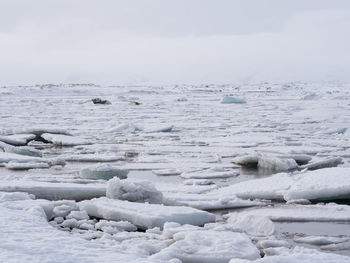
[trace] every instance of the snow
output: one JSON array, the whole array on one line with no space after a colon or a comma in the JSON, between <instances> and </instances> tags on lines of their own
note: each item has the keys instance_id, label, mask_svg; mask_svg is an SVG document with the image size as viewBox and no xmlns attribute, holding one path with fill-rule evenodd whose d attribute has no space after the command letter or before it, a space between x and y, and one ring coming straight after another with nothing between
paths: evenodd
<instances>
[{"instance_id":1,"label":"snow","mask_svg":"<svg viewBox=\"0 0 350 263\"><path fill-rule=\"evenodd\" d=\"M166 206L158 204L152 204L131 202L122 200L111 199L104 197L86 200L79 203L80 210L84 210L91 216L116 221L125 220L130 222L141 228L146 228L163 227L164 223L169 222L176 222L182 224L204 225L203 224L215 221L215 216L207 212L188 207L174 206Z\"/></svg>"},{"instance_id":2,"label":"snow","mask_svg":"<svg viewBox=\"0 0 350 263\"><path fill-rule=\"evenodd\" d=\"M161 192L157 190L151 182L147 181L137 181L121 180L118 178L114 178L109 180L107 186L106 196L109 198L114 199L126 200L134 202L145 202L158 204L163 203L163 196Z\"/></svg>"},{"instance_id":3,"label":"snow","mask_svg":"<svg viewBox=\"0 0 350 263\"><path fill-rule=\"evenodd\" d=\"M183 262L220 263L228 262L232 258L255 259L259 258L259 252L248 237L244 234L235 232L223 231L206 231L197 230L193 231L185 231L176 233L174 236L175 243L156 254L151 257L151 259L157 259L168 260L172 258L177 258Z\"/></svg>"},{"instance_id":4,"label":"snow","mask_svg":"<svg viewBox=\"0 0 350 263\"><path fill-rule=\"evenodd\" d=\"M85 168L80 171L80 175L82 178L93 179L99 179L108 180L114 177L119 177L117 178L123 179L127 178L127 174L130 172L128 170L114 166L107 164L97 164L97 165L90 167Z\"/></svg>"}]
</instances>

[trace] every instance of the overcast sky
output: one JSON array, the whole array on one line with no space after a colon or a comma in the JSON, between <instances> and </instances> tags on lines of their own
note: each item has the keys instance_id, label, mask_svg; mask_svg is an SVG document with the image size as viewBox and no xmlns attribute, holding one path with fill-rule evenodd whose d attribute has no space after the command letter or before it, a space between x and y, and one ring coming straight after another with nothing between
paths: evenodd
<instances>
[{"instance_id":1,"label":"overcast sky","mask_svg":"<svg viewBox=\"0 0 350 263\"><path fill-rule=\"evenodd\" d=\"M294 81L350 81L350 0L126 0L122 1L116 0L0 0L0 85L49 83L62 83L91 82L103 84L130 84L221 83L243 83L269 81L275 82Z\"/></svg>"}]
</instances>

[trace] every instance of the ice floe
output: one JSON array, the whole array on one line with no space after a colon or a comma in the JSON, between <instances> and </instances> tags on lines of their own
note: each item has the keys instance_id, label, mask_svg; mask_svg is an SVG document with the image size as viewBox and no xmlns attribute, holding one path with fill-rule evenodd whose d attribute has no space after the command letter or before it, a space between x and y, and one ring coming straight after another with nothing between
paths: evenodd
<instances>
[{"instance_id":1,"label":"ice floe","mask_svg":"<svg viewBox=\"0 0 350 263\"><path fill-rule=\"evenodd\" d=\"M273 221L289 221L302 222L306 221L329 222L335 222L350 221L350 207L346 205L328 204L324 205L290 205L286 206L264 207L256 209L252 208L248 210L240 212L241 216L251 215L256 216L265 216L269 218ZM237 214L233 212L233 220L236 218ZM231 214L228 214L228 218L230 218Z\"/></svg>"},{"instance_id":2,"label":"ice floe","mask_svg":"<svg viewBox=\"0 0 350 263\"><path fill-rule=\"evenodd\" d=\"M246 100L241 98L238 98L230 96L224 96L221 101L221 104L245 104L246 102Z\"/></svg>"},{"instance_id":3,"label":"ice floe","mask_svg":"<svg viewBox=\"0 0 350 263\"><path fill-rule=\"evenodd\" d=\"M227 222L230 224L243 230L249 234L249 235L258 236L269 236L273 235L275 231L275 227L273 222L267 217L262 215L253 215L249 214L231 213Z\"/></svg>"},{"instance_id":4,"label":"ice floe","mask_svg":"<svg viewBox=\"0 0 350 263\"><path fill-rule=\"evenodd\" d=\"M297 199L320 200L345 199L350 197L350 168L338 167L340 168L327 168L319 170L308 172L299 176L299 180L292 184L290 188L284 193L284 199L288 201L289 200Z\"/></svg>"},{"instance_id":5,"label":"ice floe","mask_svg":"<svg viewBox=\"0 0 350 263\"><path fill-rule=\"evenodd\" d=\"M126 220L136 225L141 228L146 228L163 227L164 223L169 222L176 222L182 224L204 225L205 223L214 222L215 220L215 216L207 212L188 207L174 206L166 206L158 204L152 204L131 202L122 200L111 199L104 197L83 201L79 203L80 209L86 211L91 216L115 221Z\"/></svg>"},{"instance_id":6,"label":"ice floe","mask_svg":"<svg viewBox=\"0 0 350 263\"><path fill-rule=\"evenodd\" d=\"M13 180L11 181L0 181L0 191L9 192L26 192L34 195L38 198L41 198L51 200L58 200L62 199L75 200L79 201L80 200L90 199L95 197L106 196L106 189L105 185L91 184L84 184L62 183L55 183L41 182L18 180Z\"/></svg>"},{"instance_id":7,"label":"ice floe","mask_svg":"<svg viewBox=\"0 0 350 263\"><path fill-rule=\"evenodd\" d=\"M123 179L127 178L127 174L130 172L126 169L125 169L117 167L107 164L97 164L97 165L90 167L85 168L80 171L80 175L82 178L93 179L99 179L108 180L114 177L119 177L117 178Z\"/></svg>"},{"instance_id":8,"label":"ice floe","mask_svg":"<svg viewBox=\"0 0 350 263\"><path fill-rule=\"evenodd\" d=\"M350 257L330 253L326 253L320 252L314 249L310 249L301 247L296 247L292 249L281 248L283 249L270 249L273 255L252 261L237 259L230 259L229 263L285 263L316 263L320 262L325 263L345 263L349 262Z\"/></svg>"},{"instance_id":9,"label":"ice floe","mask_svg":"<svg viewBox=\"0 0 350 263\"><path fill-rule=\"evenodd\" d=\"M176 233L173 237L175 241L175 243L164 249L160 252L152 256L151 259L169 260L172 258L176 258L184 262L218 263L228 262L230 259L235 258L248 259L252 260L260 257L259 252L250 239L245 234L227 231L218 231L208 230L204 231L200 230L193 230L191 231L185 231Z\"/></svg>"},{"instance_id":10,"label":"ice floe","mask_svg":"<svg viewBox=\"0 0 350 263\"><path fill-rule=\"evenodd\" d=\"M126 200L134 202L145 202L158 204L163 203L163 196L161 192L157 190L151 182L147 181L137 181L121 180L118 178L114 178L109 180L107 186L106 196L109 198L114 199Z\"/></svg>"},{"instance_id":11,"label":"ice floe","mask_svg":"<svg viewBox=\"0 0 350 263\"><path fill-rule=\"evenodd\" d=\"M58 134L44 133L40 136L44 139L49 142L53 143L54 145L61 146L72 146L89 144L89 142L88 141L84 139L79 137L60 134Z\"/></svg>"}]
</instances>

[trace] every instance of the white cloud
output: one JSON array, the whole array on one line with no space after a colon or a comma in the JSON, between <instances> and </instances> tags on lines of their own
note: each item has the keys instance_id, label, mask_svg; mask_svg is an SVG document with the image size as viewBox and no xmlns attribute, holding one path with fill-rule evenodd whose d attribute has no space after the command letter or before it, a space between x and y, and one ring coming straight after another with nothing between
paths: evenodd
<instances>
[{"instance_id":1,"label":"white cloud","mask_svg":"<svg viewBox=\"0 0 350 263\"><path fill-rule=\"evenodd\" d=\"M177 28L171 27L173 34L164 34L164 28L150 32L151 24L143 28L141 20L121 26L108 26L109 11L105 20L100 16L96 16L103 21L97 21L89 14L85 16L55 15L51 19L45 13L45 19L37 20L28 18L0 31L0 69L1 75L0 84L29 84L53 82L90 82L110 84L143 82L154 83L212 83L304 80L309 81L335 80L350 81L350 8L335 9L327 8L309 10L299 10L283 19L279 18L281 26L268 26L266 18L264 27L247 27L244 32L232 33L228 27L217 34L212 34L222 21L207 32L200 25L192 26L194 33L181 34L186 25L181 25ZM211 21L199 18L206 22L205 26L209 25ZM254 24L260 23L258 18ZM157 13L162 11L156 8ZM186 24L189 19L186 15ZM177 18L182 16L178 13Z\"/></svg>"}]
</instances>

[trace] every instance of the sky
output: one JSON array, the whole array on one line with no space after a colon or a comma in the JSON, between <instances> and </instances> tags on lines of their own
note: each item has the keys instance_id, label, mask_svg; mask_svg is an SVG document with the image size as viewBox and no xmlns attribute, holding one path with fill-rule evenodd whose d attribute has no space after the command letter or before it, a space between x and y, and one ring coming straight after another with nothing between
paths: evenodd
<instances>
[{"instance_id":1,"label":"sky","mask_svg":"<svg viewBox=\"0 0 350 263\"><path fill-rule=\"evenodd\" d=\"M0 85L25 85L49 83L93 83L110 85L123 84L172 84L245 83L303 81L308 82L338 81L343 82L350 82L350 0L123 0L32 0L0 0Z\"/></svg>"}]
</instances>

